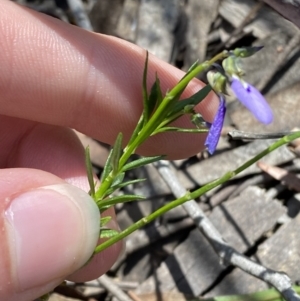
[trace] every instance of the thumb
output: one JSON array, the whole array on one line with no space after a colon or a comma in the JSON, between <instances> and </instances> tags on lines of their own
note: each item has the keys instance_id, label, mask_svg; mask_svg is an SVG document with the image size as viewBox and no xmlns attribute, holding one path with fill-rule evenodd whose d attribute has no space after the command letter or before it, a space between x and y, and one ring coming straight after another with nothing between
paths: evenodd
<instances>
[{"instance_id":1,"label":"thumb","mask_svg":"<svg viewBox=\"0 0 300 301\"><path fill-rule=\"evenodd\" d=\"M0 186L0 209L1 213L0 220L0 242L0 300L14 301L19 300L32 300L50 291L69 275L84 265L91 256L98 240L99 234L99 211L91 197L82 190L67 183L53 175L42 171L30 169L7 169L0 172L0 182L5 184Z\"/></svg>"}]
</instances>

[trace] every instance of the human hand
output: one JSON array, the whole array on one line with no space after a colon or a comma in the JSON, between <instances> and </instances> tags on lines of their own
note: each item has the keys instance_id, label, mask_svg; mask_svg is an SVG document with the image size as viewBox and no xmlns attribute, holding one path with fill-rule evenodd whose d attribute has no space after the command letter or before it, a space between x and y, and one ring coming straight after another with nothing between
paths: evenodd
<instances>
[{"instance_id":1,"label":"human hand","mask_svg":"<svg viewBox=\"0 0 300 301\"><path fill-rule=\"evenodd\" d=\"M0 139L1 143L0 156L0 204L1 214L0 299L10 301L31 300L51 290L66 278L75 281L85 281L98 277L109 269L119 255L122 245L116 244L93 258L89 264L81 268L91 256L98 239L99 213L91 198L83 191L88 191L84 159L84 150L71 127L103 142L112 143L121 130L128 139L142 110L141 85L145 51L134 45L115 38L88 32L19 6L9 1L0 1L0 67ZM138 152L144 155L169 154L170 159L190 156L203 148L204 136L200 135L192 139L190 135L168 133L151 138ZM149 83L153 82L157 71L164 91L173 86L183 76L182 72L150 55L149 62ZM207 121L211 121L219 103L212 94L197 107ZM186 91L185 96L192 94L204 85L195 79ZM177 124L183 126L189 124L188 119L181 119ZM105 213L114 217L114 211ZM118 227L114 221L111 227Z\"/></svg>"}]
</instances>

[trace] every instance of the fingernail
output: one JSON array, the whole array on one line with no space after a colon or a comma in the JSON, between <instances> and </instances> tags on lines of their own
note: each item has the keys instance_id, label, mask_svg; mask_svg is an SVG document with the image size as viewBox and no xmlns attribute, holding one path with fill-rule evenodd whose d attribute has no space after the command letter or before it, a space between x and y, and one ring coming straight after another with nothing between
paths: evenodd
<instances>
[{"instance_id":1,"label":"fingernail","mask_svg":"<svg viewBox=\"0 0 300 301\"><path fill-rule=\"evenodd\" d=\"M67 184L60 184L38 188L15 196L10 201L10 205L5 213L11 257L13 265L13 269L18 286L21 291L42 285L54 280L62 278L72 273L85 264L92 254L99 237L99 210L90 196L80 189L74 186Z\"/></svg>"}]
</instances>

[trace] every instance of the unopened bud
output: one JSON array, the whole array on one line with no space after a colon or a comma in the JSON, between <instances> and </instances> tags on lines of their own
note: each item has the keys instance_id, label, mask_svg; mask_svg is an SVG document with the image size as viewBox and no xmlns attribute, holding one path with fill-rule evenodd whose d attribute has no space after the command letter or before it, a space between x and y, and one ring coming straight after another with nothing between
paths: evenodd
<instances>
[{"instance_id":1,"label":"unopened bud","mask_svg":"<svg viewBox=\"0 0 300 301\"><path fill-rule=\"evenodd\" d=\"M197 113L195 115L194 113L191 117L191 122L198 128L204 127L205 125L205 121L202 116L201 114Z\"/></svg>"},{"instance_id":2,"label":"unopened bud","mask_svg":"<svg viewBox=\"0 0 300 301\"><path fill-rule=\"evenodd\" d=\"M215 92L220 93L225 93L226 95L226 84L227 80L225 76L219 72L214 71L210 70L207 74L207 79L209 83Z\"/></svg>"},{"instance_id":3,"label":"unopened bud","mask_svg":"<svg viewBox=\"0 0 300 301\"><path fill-rule=\"evenodd\" d=\"M222 65L226 73L231 76L235 75L239 77L241 77L244 73L244 72L239 65L238 58L232 55L227 58L223 60Z\"/></svg>"},{"instance_id":4,"label":"unopened bud","mask_svg":"<svg viewBox=\"0 0 300 301\"><path fill-rule=\"evenodd\" d=\"M254 47L249 47L237 48L230 53L234 54L236 57L240 57L243 58L252 56L254 54L259 51L264 47L262 46L252 46Z\"/></svg>"},{"instance_id":5,"label":"unopened bud","mask_svg":"<svg viewBox=\"0 0 300 301\"><path fill-rule=\"evenodd\" d=\"M184 106L183 112L186 114L195 114L194 108L195 106L191 104Z\"/></svg>"}]
</instances>

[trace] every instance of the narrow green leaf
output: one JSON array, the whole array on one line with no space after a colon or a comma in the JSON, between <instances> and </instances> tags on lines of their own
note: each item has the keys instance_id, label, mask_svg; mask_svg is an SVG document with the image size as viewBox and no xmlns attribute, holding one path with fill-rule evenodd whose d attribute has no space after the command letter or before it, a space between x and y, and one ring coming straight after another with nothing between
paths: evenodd
<instances>
[{"instance_id":1,"label":"narrow green leaf","mask_svg":"<svg viewBox=\"0 0 300 301\"><path fill-rule=\"evenodd\" d=\"M181 78L177 85L183 81L190 73L199 66L199 64L197 60L188 70L186 74ZM181 89L177 91L176 95L174 95L176 99L176 101L178 101L181 95L185 89L188 84L187 82Z\"/></svg>"},{"instance_id":2,"label":"narrow green leaf","mask_svg":"<svg viewBox=\"0 0 300 301\"><path fill-rule=\"evenodd\" d=\"M111 216L107 216L105 217L101 217L100 222L100 227L104 227L112 218Z\"/></svg>"},{"instance_id":3,"label":"narrow green leaf","mask_svg":"<svg viewBox=\"0 0 300 301\"><path fill-rule=\"evenodd\" d=\"M127 145L129 146L134 140L138 135L140 131L143 127L144 123L144 113L143 113L140 118L135 129L134 130L129 141Z\"/></svg>"},{"instance_id":4,"label":"narrow green leaf","mask_svg":"<svg viewBox=\"0 0 300 301\"><path fill-rule=\"evenodd\" d=\"M122 143L123 137L122 133L119 133L113 146L111 160L111 164L112 170L115 175L118 173L119 166L119 162L122 151Z\"/></svg>"},{"instance_id":5,"label":"narrow green leaf","mask_svg":"<svg viewBox=\"0 0 300 301\"><path fill-rule=\"evenodd\" d=\"M175 127L162 127L153 133L153 135L156 134L166 132L174 132L191 133L197 133L195 134L202 133L207 133L209 130L205 128L206 129L198 129L200 128L195 129L191 129Z\"/></svg>"},{"instance_id":6,"label":"narrow green leaf","mask_svg":"<svg viewBox=\"0 0 300 301\"><path fill-rule=\"evenodd\" d=\"M157 129L152 135L162 132L160 129L170 124L181 116L186 114L185 109L188 106L194 106L201 102L208 94L211 90L211 86L207 85L199 91L190 97L189 98L178 101L173 105L173 107L169 109L169 112L165 118L157 128Z\"/></svg>"},{"instance_id":7,"label":"narrow green leaf","mask_svg":"<svg viewBox=\"0 0 300 301\"><path fill-rule=\"evenodd\" d=\"M158 91L156 86L157 84L156 80L151 87L149 98L148 101L148 111L149 117L150 117L154 110L157 106L158 97L157 93Z\"/></svg>"},{"instance_id":8,"label":"narrow green leaf","mask_svg":"<svg viewBox=\"0 0 300 301\"><path fill-rule=\"evenodd\" d=\"M119 203L122 203L129 202L137 200L141 200L145 199L145 197L140 195L120 195L122 196L117 196L105 199L99 202L98 205L100 209L109 207Z\"/></svg>"},{"instance_id":9,"label":"narrow green leaf","mask_svg":"<svg viewBox=\"0 0 300 301\"><path fill-rule=\"evenodd\" d=\"M160 85L160 81L156 73L156 79L153 85L152 85L148 101L148 111L149 117L152 115L156 107L161 103L163 98L161 89Z\"/></svg>"},{"instance_id":10,"label":"narrow green leaf","mask_svg":"<svg viewBox=\"0 0 300 301\"><path fill-rule=\"evenodd\" d=\"M113 181L111 185L112 188L118 185L123 181L125 174L126 173L122 172L116 176Z\"/></svg>"},{"instance_id":11,"label":"narrow green leaf","mask_svg":"<svg viewBox=\"0 0 300 301\"><path fill-rule=\"evenodd\" d=\"M156 73L156 81L157 97L157 105L158 105L162 102L163 98L162 92L161 90L160 81Z\"/></svg>"},{"instance_id":12,"label":"narrow green leaf","mask_svg":"<svg viewBox=\"0 0 300 301\"><path fill-rule=\"evenodd\" d=\"M110 238L119 234L119 232L115 230L111 229L101 229L100 232L100 238Z\"/></svg>"},{"instance_id":13,"label":"narrow green leaf","mask_svg":"<svg viewBox=\"0 0 300 301\"><path fill-rule=\"evenodd\" d=\"M147 179L144 178L139 178L141 179L137 179L131 180L121 183L116 187L121 188L122 188L129 185L138 183L143 182Z\"/></svg>"},{"instance_id":14,"label":"narrow green leaf","mask_svg":"<svg viewBox=\"0 0 300 301\"><path fill-rule=\"evenodd\" d=\"M100 214L101 214L111 207L112 206L107 206L103 207L99 206L99 202L97 205L98 205L98 210L99 208Z\"/></svg>"},{"instance_id":15,"label":"narrow green leaf","mask_svg":"<svg viewBox=\"0 0 300 301\"><path fill-rule=\"evenodd\" d=\"M104 198L110 195L115 191L118 189L125 187L129 185L145 181L147 179L134 179L136 180L132 180L125 182L121 183L118 185L114 186L107 190L103 197Z\"/></svg>"},{"instance_id":16,"label":"narrow green leaf","mask_svg":"<svg viewBox=\"0 0 300 301\"><path fill-rule=\"evenodd\" d=\"M157 128L155 132L152 133L153 136L156 132L158 132L159 129L166 126L170 124L174 121L176 120L183 115L184 115L184 112L182 111L177 112L179 113L174 113L173 115L167 116L165 118Z\"/></svg>"},{"instance_id":17,"label":"narrow green leaf","mask_svg":"<svg viewBox=\"0 0 300 301\"><path fill-rule=\"evenodd\" d=\"M190 73L199 65L199 60L198 60L192 64L185 75L183 76L179 82L180 82Z\"/></svg>"},{"instance_id":18,"label":"narrow green leaf","mask_svg":"<svg viewBox=\"0 0 300 301\"><path fill-rule=\"evenodd\" d=\"M90 194L94 199L95 193L95 183L94 183L92 167L90 156L90 150L88 145L85 150L85 162L87 174L89 184L90 188Z\"/></svg>"},{"instance_id":19,"label":"narrow green leaf","mask_svg":"<svg viewBox=\"0 0 300 301\"><path fill-rule=\"evenodd\" d=\"M123 166L122 171L123 172L139 167L155 162L161 160L166 156L163 155L161 156L159 156L147 157L135 160Z\"/></svg>"},{"instance_id":20,"label":"narrow green leaf","mask_svg":"<svg viewBox=\"0 0 300 301\"><path fill-rule=\"evenodd\" d=\"M176 104L173 108L168 115L169 116L176 114L181 111L183 112L185 106L190 105L196 105L200 103L208 94L212 89L210 85L207 85L200 90L190 97L186 99L184 99L176 103Z\"/></svg>"},{"instance_id":21,"label":"narrow green leaf","mask_svg":"<svg viewBox=\"0 0 300 301\"><path fill-rule=\"evenodd\" d=\"M112 157L112 153L113 149L111 149L105 164L103 171L101 175L101 177L100 181L103 182L112 170L111 163Z\"/></svg>"},{"instance_id":22,"label":"narrow green leaf","mask_svg":"<svg viewBox=\"0 0 300 301\"><path fill-rule=\"evenodd\" d=\"M142 91L143 95L143 106L144 104L143 112L144 118L143 123L144 125L148 122L149 118L149 109L148 104L149 106L148 100L147 83L148 62L148 57L149 55L147 50L146 52L146 56L144 68L143 75Z\"/></svg>"},{"instance_id":23,"label":"narrow green leaf","mask_svg":"<svg viewBox=\"0 0 300 301\"><path fill-rule=\"evenodd\" d=\"M194 62L189 68L187 72L187 74L188 74L194 70L199 64L199 60L198 60Z\"/></svg>"}]
</instances>

